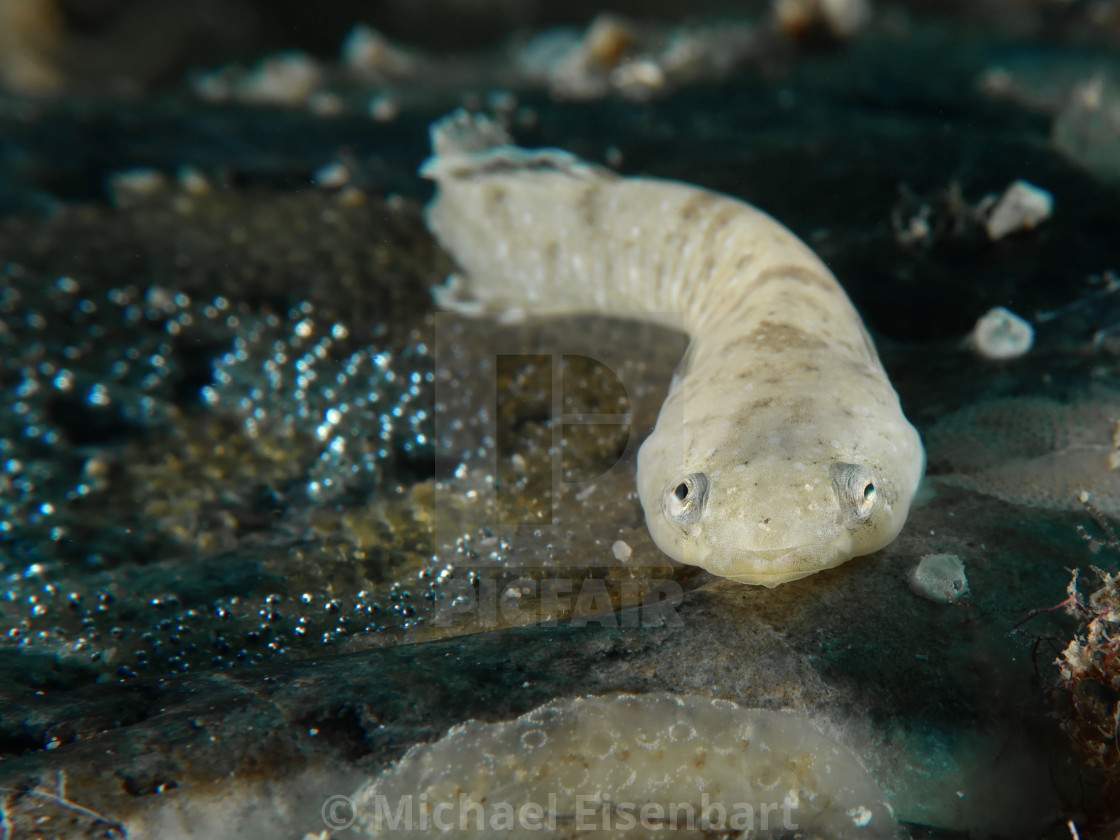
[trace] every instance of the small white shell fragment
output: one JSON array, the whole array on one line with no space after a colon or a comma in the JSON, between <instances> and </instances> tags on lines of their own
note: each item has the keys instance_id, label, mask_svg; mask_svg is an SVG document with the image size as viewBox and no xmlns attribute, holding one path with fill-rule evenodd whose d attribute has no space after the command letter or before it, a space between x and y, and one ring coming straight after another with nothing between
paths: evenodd
<instances>
[{"instance_id":1,"label":"small white shell fragment","mask_svg":"<svg viewBox=\"0 0 1120 840\"><path fill-rule=\"evenodd\" d=\"M872 9L869 0L821 0L820 5L825 19L829 27L837 37L850 38L866 27L872 16Z\"/></svg>"},{"instance_id":2,"label":"small white shell fragment","mask_svg":"<svg viewBox=\"0 0 1120 840\"><path fill-rule=\"evenodd\" d=\"M614 556L619 562L624 563L628 561L632 555L632 550L627 542L619 540L612 544L612 552Z\"/></svg>"},{"instance_id":3,"label":"small white shell fragment","mask_svg":"<svg viewBox=\"0 0 1120 840\"><path fill-rule=\"evenodd\" d=\"M992 210L985 226L990 240L997 240L1018 230L1032 229L1053 214L1053 195L1049 192L1022 180L1016 180L1005 191Z\"/></svg>"},{"instance_id":4,"label":"small white shell fragment","mask_svg":"<svg viewBox=\"0 0 1120 840\"><path fill-rule=\"evenodd\" d=\"M1120 420L1114 420L1114 429L1111 442L1112 446L1110 453L1106 456L1105 463L1109 470L1115 470L1120 469Z\"/></svg>"},{"instance_id":5,"label":"small white shell fragment","mask_svg":"<svg viewBox=\"0 0 1120 840\"><path fill-rule=\"evenodd\" d=\"M870 810L863 806L859 806L848 811L848 816L852 818L853 822L856 826L863 827L867 825L872 818L873 814Z\"/></svg>"},{"instance_id":6,"label":"small white shell fragment","mask_svg":"<svg viewBox=\"0 0 1120 840\"><path fill-rule=\"evenodd\" d=\"M488 93L486 99L488 108L499 113L508 114L515 112L518 106L518 100L516 94L507 90L493 90Z\"/></svg>"},{"instance_id":7,"label":"small white shell fragment","mask_svg":"<svg viewBox=\"0 0 1120 840\"><path fill-rule=\"evenodd\" d=\"M232 95L233 70L227 66L201 75L192 82L192 87L194 94L204 101L211 103L221 103L229 101Z\"/></svg>"},{"instance_id":8,"label":"small white shell fragment","mask_svg":"<svg viewBox=\"0 0 1120 840\"><path fill-rule=\"evenodd\" d=\"M393 76L406 76L415 69L416 61L409 53L393 44L381 33L365 24L358 24L353 27L343 39L340 49L340 58L343 64L352 71L363 74L381 74Z\"/></svg>"},{"instance_id":9,"label":"small white shell fragment","mask_svg":"<svg viewBox=\"0 0 1120 840\"><path fill-rule=\"evenodd\" d=\"M351 29L344 38L340 47L340 59L342 63L353 69L377 69L382 66L388 44L387 40L377 31L365 24L358 24Z\"/></svg>"},{"instance_id":10,"label":"small white shell fragment","mask_svg":"<svg viewBox=\"0 0 1120 840\"><path fill-rule=\"evenodd\" d=\"M932 601L943 603L954 603L968 592L969 587L963 563L959 556L950 554L930 554L922 557L910 576L910 586L915 593Z\"/></svg>"},{"instance_id":11,"label":"small white shell fragment","mask_svg":"<svg viewBox=\"0 0 1120 840\"><path fill-rule=\"evenodd\" d=\"M652 97L654 93L664 87L666 81L664 72L656 62L646 59L626 61L614 69L610 75L611 82L621 93L629 98L641 101Z\"/></svg>"},{"instance_id":12,"label":"small white shell fragment","mask_svg":"<svg viewBox=\"0 0 1120 840\"><path fill-rule=\"evenodd\" d=\"M400 101L387 94L378 94L369 100L368 111L371 118L378 122L391 122L399 116L401 109Z\"/></svg>"},{"instance_id":13,"label":"small white shell fragment","mask_svg":"<svg viewBox=\"0 0 1120 840\"><path fill-rule=\"evenodd\" d=\"M298 51L286 51L267 57L254 66L250 72L236 83L234 93L237 100L243 103L261 105L294 106L304 104L322 78L323 71L317 61L309 55Z\"/></svg>"},{"instance_id":14,"label":"small white shell fragment","mask_svg":"<svg viewBox=\"0 0 1120 840\"><path fill-rule=\"evenodd\" d=\"M350 180L350 173L347 167L339 162L335 162L319 168L312 174L312 182L317 186L325 188L336 188L344 186Z\"/></svg>"},{"instance_id":15,"label":"small white shell fragment","mask_svg":"<svg viewBox=\"0 0 1120 840\"><path fill-rule=\"evenodd\" d=\"M176 178L181 188L190 195L204 195L210 191L210 182L200 170L195 167L183 165L176 170Z\"/></svg>"},{"instance_id":16,"label":"small white shell fragment","mask_svg":"<svg viewBox=\"0 0 1120 840\"><path fill-rule=\"evenodd\" d=\"M314 116L323 118L339 116L344 112L345 106L341 97L337 94L327 91L319 91L310 95L308 102L309 109Z\"/></svg>"},{"instance_id":17,"label":"small white shell fragment","mask_svg":"<svg viewBox=\"0 0 1120 840\"><path fill-rule=\"evenodd\" d=\"M113 204L118 207L126 207L135 205L156 194L167 186L167 177L157 170L137 167L110 174L108 178L108 191Z\"/></svg>"},{"instance_id":18,"label":"small white shell fragment","mask_svg":"<svg viewBox=\"0 0 1120 840\"><path fill-rule=\"evenodd\" d=\"M872 14L870 0L775 0L773 7L775 17L782 30L795 37L813 29L822 28L836 38L849 39L867 26Z\"/></svg>"},{"instance_id":19,"label":"small white shell fragment","mask_svg":"<svg viewBox=\"0 0 1120 840\"><path fill-rule=\"evenodd\" d=\"M553 95L558 98L583 100L597 98L608 93L611 87L608 73L618 67L637 40L637 33L632 24L625 20L610 14L601 14L593 20L582 39L562 59L554 61L548 76Z\"/></svg>"},{"instance_id":20,"label":"small white shell fragment","mask_svg":"<svg viewBox=\"0 0 1120 840\"><path fill-rule=\"evenodd\" d=\"M984 358L995 360L1007 360L1017 358L1028 352L1033 345L1034 331L1030 323L1004 307L995 307L978 320L971 335L971 346Z\"/></svg>"}]
</instances>

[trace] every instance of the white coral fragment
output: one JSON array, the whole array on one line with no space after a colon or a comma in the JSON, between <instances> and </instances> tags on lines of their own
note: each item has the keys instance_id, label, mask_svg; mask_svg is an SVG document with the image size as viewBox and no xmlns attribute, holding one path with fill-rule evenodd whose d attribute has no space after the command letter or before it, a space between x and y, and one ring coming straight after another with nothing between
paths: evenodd
<instances>
[{"instance_id":1,"label":"white coral fragment","mask_svg":"<svg viewBox=\"0 0 1120 840\"><path fill-rule=\"evenodd\" d=\"M413 73L418 69L419 63L416 58L390 41L381 33L365 24L358 24L353 27L344 38L340 48L340 58L342 63L352 71L361 75L404 77Z\"/></svg>"},{"instance_id":2,"label":"white coral fragment","mask_svg":"<svg viewBox=\"0 0 1120 840\"><path fill-rule=\"evenodd\" d=\"M0 88L24 95L48 94L57 91L63 82L63 75L57 60L62 52L62 16L55 0L0 0Z\"/></svg>"},{"instance_id":3,"label":"white coral fragment","mask_svg":"<svg viewBox=\"0 0 1120 840\"><path fill-rule=\"evenodd\" d=\"M616 540L612 546L612 551L613 555L619 562L624 563L629 561L633 553L631 546L623 540Z\"/></svg>"},{"instance_id":4,"label":"white coral fragment","mask_svg":"<svg viewBox=\"0 0 1120 840\"><path fill-rule=\"evenodd\" d=\"M781 29L792 36L798 37L804 33L816 30L823 30L835 38L843 40L849 39L866 27L872 17L872 9L869 0L776 0L773 6L775 17Z\"/></svg>"},{"instance_id":5,"label":"white coral fragment","mask_svg":"<svg viewBox=\"0 0 1120 840\"><path fill-rule=\"evenodd\" d=\"M291 106L303 104L321 80L323 70L311 56L298 51L286 51L267 57L254 66L252 70L235 84L234 97L238 101L250 104L284 106Z\"/></svg>"},{"instance_id":6,"label":"white coral fragment","mask_svg":"<svg viewBox=\"0 0 1120 840\"><path fill-rule=\"evenodd\" d=\"M164 174L156 170L141 167L137 167L109 174L107 181L107 190L113 204L118 207L130 207L142 203L162 191L167 185L168 181Z\"/></svg>"},{"instance_id":7,"label":"white coral fragment","mask_svg":"<svg viewBox=\"0 0 1120 840\"><path fill-rule=\"evenodd\" d=\"M638 23L610 14L600 14L582 35L565 28L549 30L532 39L519 53L520 68L525 77L548 86L553 97L562 100L592 100L615 94L634 101L645 101L699 80L720 78L757 51L756 26L748 23L722 23L718 25L692 25L669 27Z\"/></svg>"},{"instance_id":8,"label":"white coral fragment","mask_svg":"<svg viewBox=\"0 0 1120 840\"><path fill-rule=\"evenodd\" d=\"M1033 345L1034 331L1030 323L1004 307L995 307L978 320L971 335L971 345L982 357L993 360L1008 360L1020 357L1029 351Z\"/></svg>"},{"instance_id":9,"label":"white coral fragment","mask_svg":"<svg viewBox=\"0 0 1120 840\"><path fill-rule=\"evenodd\" d=\"M1053 209L1053 195L1046 190L1022 180L1016 180L1005 191L996 203L989 216L986 225L987 234L991 240L997 240L1019 230L1032 229L1052 215Z\"/></svg>"},{"instance_id":10,"label":"white coral fragment","mask_svg":"<svg viewBox=\"0 0 1120 840\"><path fill-rule=\"evenodd\" d=\"M915 593L932 601L943 603L955 603L968 592L969 587L963 562L959 556L950 554L930 554L922 557L918 565L913 571L910 578L910 586Z\"/></svg>"}]
</instances>

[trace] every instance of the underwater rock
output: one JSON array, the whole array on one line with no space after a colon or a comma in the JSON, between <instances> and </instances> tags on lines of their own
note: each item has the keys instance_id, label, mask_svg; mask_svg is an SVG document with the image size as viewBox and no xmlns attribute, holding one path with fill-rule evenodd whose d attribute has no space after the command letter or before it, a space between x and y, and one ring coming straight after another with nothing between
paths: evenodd
<instances>
[{"instance_id":1,"label":"underwater rock","mask_svg":"<svg viewBox=\"0 0 1120 840\"><path fill-rule=\"evenodd\" d=\"M61 16L55 0L0 0L0 89L24 95L39 95L57 92L63 83L63 76L58 65L63 46Z\"/></svg>"},{"instance_id":2,"label":"underwater rock","mask_svg":"<svg viewBox=\"0 0 1120 840\"><path fill-rule=\"evenodd\" d=\"M1030 323L1003 307L994 307L977 321L970 338L972 346L981 357L988 359L1002 361L1018 358L1028 352L1034 344L1034 330Z\"/></svg>"},{"instance_id":3,"label":"underwater rock","mask_svg":"<svg viewBox=\"0 0 1120 840\"><path fill-rule=\"evenodd\" d=\"M851 38L868 25L873 14L870 0L777 0L773 4L773 14L780 28L789 36L799 38L818 33L840 40Z\"/></svg>"},{"instance_id":4,"label":"underwater rock","mask_svg":"<svg viewBox=\"0 0 1120 840\"><path fill-rule=\"evenodd\" d=\"M168 186L166 177L157 170L142 168L135 168L110 175L107 180L107 189L112 203L118 207L124 207L145 203Z\"/></svg>"},{"instance_id":5,"label":"underwater rock","mask_svg":"<svg viewBox=\"0 0 1120 840\"><path fill-rule=\"evenodd\" d=\"M340 61L351 71L361 76L376 80L388 78L403 78L415 73L420 60L408 51L396 45L378 31L364 24L358 24L353 27L345 37L340 48Z\"/></svg>"},{"instance_id":6,"label":"underwater rock","mask_svg":"<svg viewBox=\"0 0 1120 840\"><path fill-rule=\"evenodd\" d=\"M243 301L262 314L281 314L307 301L320 319L344 322L352 330L396 347L410 343L409 333L430 327L431 301L427 286L448 271L449 263L432 247L417 204L398 199L389 201L363 192L363 201L325 190L281 191L274 188L233 189L186 166L175 181L165 181L166 188L134 195L133 203L123 208L76 204L61 205L45 221L21 215L0 219L0 250L20 283L35 284L38 278L68 277L103 294L116 287L163 288L171 300L180 292L192 299ZM309 164L307 176L318 167Z\"/></svg>"},{"instance_id":7,"label":"underwater rock","mask_svg":"<svg viewBox=\"0 0 1120 840\"><path fill-rule=\"evenodd\" d=\"M212 102L234 101L249 105L276 106L296 106L304 104L322 81L325 71L310 55L297 51L287 51L262 59L247 71L236 66L223 68L203 76L196 81L195 90L202 99Z\"/></svg>"},{"instance_id":8,"label":"underwater rock","mask_svg":"<svg viewBox=\"0 0 1120 840\"><path fill-rule=\"evenodd\" d=\"M395 354L390 348L366 345L354 348L349 328L341 322L323 324L312 317L313 307L304 304L286 324L276 317L242 320L230 350L215 361L213 383L202 388L203 401L215 409L229 408L242 416L249 437L293 430L322 445L307 483L307 492L314 499L329 499L347 491L377 485L385 466L394 458L423 462L433 458L434 427L431 407L434 401L432 351L424 341L417 341Z\"/></svg>"},{"instance_id":9,"label":"underwater rock","mask_svg":"<svg viewBox=\"0 0 1120 840\"><path fill-rule=\"evenodd\" d=\"M0 685L0 695L18 714L0 719L0 788L55 793L61 771L69 800L126 827L131 839L202 835L209 840L275 838L279 819L294 836L323 831L326 800L349 796L415 745L433 741L471 717L468 733L486 732L487 720L511 735L525 731L509 720L551 700L581 695L672 693L697 696L716 717L733 705L705 699L715 693L741 707L763 709L843 738L915 834L949 838L955 831L1032 836L1060 812L1057 789L1067 792L1076 781L1063 734L1047 718L1026 641L1007 636L1017 611L1003 582L1021 573L1041 581L1022 601L1065 581L1060 555L1051 575L1023 538L977 564L977 574L997 585L978 587L978 603L947 611L908 595L897 571L912 555L869 558L861 569L836 569L825 587L798 582L774 591L728 585L698 590L652 609L463 637L216 673L194 672L166 680L142 679L127 686L95 685L78 692L44 691L20 695ZM46 832L62 824L97 829L97 821L39 796L0 794L9 825ZM1001 527L1000 507L969 502L966 509L992 527ZM915 514L950 541L948 517L932 521L921 507ZM889 602L889 614L864 608ZM715 759L696 772L721 770ZM634 715L617 720L625 731ZM1070 546L1082 544L1070 529Z\"/></svg>"},{"instance_id":10,"label":"underwater rock","mask_svg":"<svg viewBox=\"0 0 1120 840\"><path fill-rule=\"evenodd\" d=\"M358 827L364 835L442 837L450 831L460 835L534 837L544 828L548 836L643 837L662 830L689 837L744 831L756 837L784 836L793 831L807 838L895 837L899 832L888 804L853 752L818 732L805 718L781 711L744 709L731 702L695 695L625 694L555 700L506 723L467 722L454 727L437 742L415 747L390 769L353 795Z\"/></svg>"},{"instance_id":11,"label":"underwater rock","mask_svg":"<svg viewBox=\"0 0 1120 840\"><path fill-rule=\"evenodd\" d=\"M1022 180L1017 180L1011 184L993 206L986 222L986 230L990 240L998 240L1016 231L1032 229L1052 215L1053 209L1053 198L1051 193Z\"/></svg>"},{"instance_id":12,"label":"underwater rock","mask_svg":"<svg viewBox=\"0 0 1120 840\"><path fill-rule=\"evenodd\" d=\"M553 94L558 98L581 99L599 98L611 91L611 73L633 49L638 36L633 24L612 15L600 15L590 25L582 38L548 75Z\"/></svg>"},{"instance_id":13,"label":"underwater rock","mask_svg":"<svg viewBox=\"0 0 1120 840\"><path fill-rule=\"evenodd\" d=\"M924 556L912 572L909 578L911 589L917 594L930 600L945 603L954 603L968 592L968 583L963 563L958 556L946 554L931 554Z\"/></svg>"},{"instance_id":14,"label":"underwater rock","mask_svg":"<svg viewBox=\"0 0 1120 840\"><path fill-rule=\"evenodd\" d=\"M1017 504L1054 510L1082 510L1081 495L1087 493L1096 507L1110 516L1120 515L1120 471L1115 469L1115 436L1120 412L1116 396L1103 390L1066 404L1043 398L1009 398L984 401L946 416L924 432L931 469L938 483L972 489Z\"/></svg>"},{"instance_id":15,"label":"underwater rock","mask_svg":"<svg viewBox=\"0 0 1120 840\"><path fill-rule=\"evenodd\" d=\"M0 247L13 258L0 275L0 527L9 606L0 622L6 643L32 657L59 657L74 682L233 667L546 620L637 604L674 575L648 538L625 463L634 423L649 423L683 346L652 329L583 322L576 342L569 325L496 331L480 322L430 317L427 285L443 268L410 204L372 199L352 205L320 190L291 195L236 193L188 172L118 209L65 209L39 226L17 217L0 224ZM603 426L553 423L553 380L568 412L618 413L620 422ZM621 568L610 547L620 539L632 547L633 561ZM42 685L45 675L26 668L12 685ZM641 360L621 351L633 342L657 348ZM536 363L542 350L557 351L558 369ZM557 575L570 583L570 594L553 591ZM563 452L556 477L550 451ZM152 272L162 285L138 285Z\"/></svg>"},{"instance_id":16,"label":"underwater rock","mask_svg":"<svg viewBox=\"0 0 1120 840\"><path fill-rule=\"evenodd\" d=\"M718 80L759 52L762 42L757 26L744 21L729 22L723 25L699 24L668 27L649 23L638 24L614 15L604 14L596 18L581 36L569 29L548 30L534 37L517 54L517 70L528 81L546 85L554 99L586 101L616 95L635 101L646 101L690 84Z\"/></svg>"},{"instance_id":17,"label":"underwater rock","mask_svg":"<svg viewBox=\"0 0 1120 840\"><path fill-rule=\"evenodd\" d=\"M1120 96L1114 70L1112 74L1099 73L1075 85L1065 98L1064 106L1055 117L1052 127L1052 140L1055 147L1077 163L1110 180L1120 179Z\"/></svg>"}]
</instances>

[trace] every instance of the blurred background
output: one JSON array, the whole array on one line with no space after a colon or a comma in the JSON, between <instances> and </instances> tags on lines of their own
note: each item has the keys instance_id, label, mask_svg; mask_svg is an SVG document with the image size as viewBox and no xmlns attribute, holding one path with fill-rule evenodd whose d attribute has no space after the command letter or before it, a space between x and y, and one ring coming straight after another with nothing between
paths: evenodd
<instances>
[{"instance_id":1,"label":"blurred background","mask_svg":"<svg viewBox=\"0 0 1120 840\"><path fill-rule=\"evenodd\" d=\"M22 92L50 92L75 84L159 85L177 82L186 70L280 50L298 49L321 59L336 55L345 36L358 22L368 25L392 41L424 51L471 51L497 47L513 35L557 25L584 27L597 15L610 12L636 21L681 23L683 18L781 16L794 31L802 19L854 4L803 0L773 4L760 0L694 0L686 6L667 0L574 0L562 3L545 0L338 0L320 5L293 0L0 0L0 80L10 89ZM896 0L876 4L879 14L916 15L975 26L980 25L1018 36L1074 37L1117 42L1119 10L1114 0Z\"/></svg>"}]
</instances>

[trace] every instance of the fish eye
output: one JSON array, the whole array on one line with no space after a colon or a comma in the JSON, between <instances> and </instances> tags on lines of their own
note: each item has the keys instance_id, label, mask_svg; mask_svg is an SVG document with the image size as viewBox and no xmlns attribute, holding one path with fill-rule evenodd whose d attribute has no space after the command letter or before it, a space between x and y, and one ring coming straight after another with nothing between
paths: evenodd
<instances>
[{"instance_id":1,"label":"fish eye","mask_svg":"<svg viewBox=\"0 0 1120 840\"><path fill-rule=\"evenodd\" d=\"M665 492L663 505L666 515L680 526L689 526L700 520L710 486L710 480L705 473L692 473L668 485Z\"/></svg>"},{"instance_id":2,"label":"fish eye","mask_svg":"<svg viewBox=\"0 0 1120 840\"><path fill-rule=\"evenodd\" d=\"M859 520L866 520L874 509L877 493L874 477L870 470L862 465L839 462L831 466L831 476L841 507L849 517Z\"/></svg>"}]
</instances>

